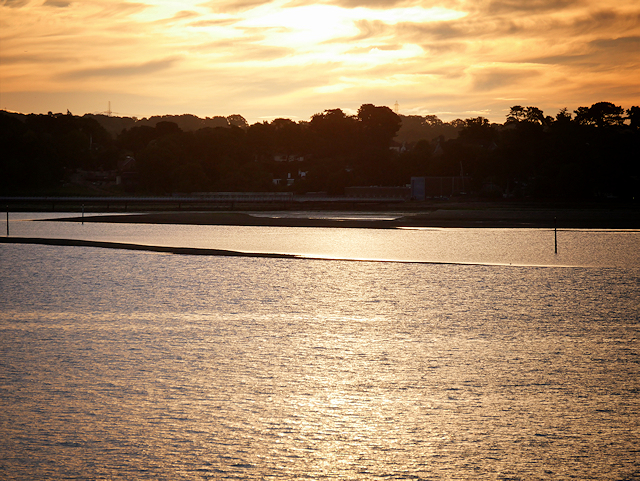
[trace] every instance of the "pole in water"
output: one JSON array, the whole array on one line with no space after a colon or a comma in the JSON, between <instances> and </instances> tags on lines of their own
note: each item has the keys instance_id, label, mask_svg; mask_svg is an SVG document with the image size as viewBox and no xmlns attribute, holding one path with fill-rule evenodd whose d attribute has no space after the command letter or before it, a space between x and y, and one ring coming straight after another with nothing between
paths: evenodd
<instances>
[{"instance_id":1,"label":"pole in water","mask_svg":"<svg viewBox=\"0 0 640 481\"><path fill-rule=\"evenodd\" d=\"M7 204L6 209L6 236L9 237L9 207Z\"/></svg>"},{"instance_id":2,"label":"pole in water","mask_svg":"<svg viewBox=\"0 0 640 481\"><path fill-rule=\"evenodd\" d=\"M84 225L84 208L85 208L84 204L82 204L82 225Z\"/></svg>"},{"instance_id":3,"label":"pole in water","mask_svg":"<svg viewBox=\"0 0 640 481\"><path fill-rule=\"evenodd\" d=\"M555 253L556 255L558 251L557 246L557 217L554 217L554 237L555 249Z\"/></svg>"}]
</instances>

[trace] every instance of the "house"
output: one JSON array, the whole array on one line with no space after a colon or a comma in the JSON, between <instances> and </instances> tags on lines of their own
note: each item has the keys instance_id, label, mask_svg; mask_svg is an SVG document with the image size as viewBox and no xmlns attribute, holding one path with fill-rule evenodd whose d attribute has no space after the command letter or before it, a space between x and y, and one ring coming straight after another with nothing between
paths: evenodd
<instances>
[{"instance_id":1,"label":"house","mask_svg":"<svg viewBox=\"0 0 640 481\"><path fill-rule=\"evenodd\" d=\"M137 170L136 161L134 157L130 156L126 156L124 159L120 159L117 164L117 168L119 172L133 172Z\"/></svg>"},{"instance_id":2,"label":"house","mask_svg":"<svg viewBox=\"0 0 640 481\"><path fill-rule=\"evenodd\" d=\"M292 162L296 161L301 162L305 160L305 157L302 155L290 154L292 155L286 154L278 154L273 156L273 160L277 162Z\"/></svg>"},{"instance_id":3,"label":"house","mask_svg":"<svg viewBox=\"0 0 640 481\"><path fill-rule=\"evenodd\" d=\"M392 140L389 149L391 150L399 153L404 152L408 149L407 148L406 142L400 143Z\"/></svg>"},{"instance_id":4,"label":"house","mask_svg":"<svg viewBox=\"0 0 640 481\"><path fill-rule=\"evenodd\" d=\"M273 178L271 182L275 185L282 185L286 180L286 185L289 186L293 185L297 179L305 179L306 177L307 171L303 171L300 169L298 169L297 176L289 172L286 179L278 178Z\"/></svg>"}]
</instances>

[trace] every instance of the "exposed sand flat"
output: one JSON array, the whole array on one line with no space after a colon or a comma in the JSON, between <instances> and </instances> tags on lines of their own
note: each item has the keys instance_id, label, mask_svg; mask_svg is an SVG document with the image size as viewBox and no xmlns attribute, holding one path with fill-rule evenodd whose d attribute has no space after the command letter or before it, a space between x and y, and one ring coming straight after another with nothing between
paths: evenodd
<instances>
[{"instance_id":1,"label":"exposed sand flat","mask_svg":"<svg viewBox=\"0 0 640 481\"><path fill-rule=\"evenodd\" d=\"M284 254L256 253L216 249L162 246L113 242L83 240L73 239L43 238L9 237L0 237L0 243L33 244L59 246L70 246L91 247L115 249L148 251L174 254L216 256L266 257L273 258L296 258L297 256Z\"/></svg>"},{"instance_id":2,"label":"exposed sand flat","mask_svg":"<svg viewBox=\"0 0 640 481\"><path fill-rule=\"evenodd\" d=\"M78 222L176 224L307 227L373 228L378 229L407 227L494 228L552 228L556 225L562 228L640 229L640 209L558 209L548 208L528 209L472 208L440 209L427 212L406 215L396 220L348 220L280 217L276 218L254 216L244 213L196 212L174 212L120 215L107 215L63 218L55 220Z\"/></svg>"}]
</instances>

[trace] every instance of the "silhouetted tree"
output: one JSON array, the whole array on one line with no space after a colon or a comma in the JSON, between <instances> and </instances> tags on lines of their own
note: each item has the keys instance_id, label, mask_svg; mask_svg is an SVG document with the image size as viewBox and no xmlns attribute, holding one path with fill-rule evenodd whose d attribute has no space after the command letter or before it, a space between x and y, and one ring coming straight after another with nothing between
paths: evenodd
<instances>
[{"instance_id":1,"label":"silhouetted tree","mask_svg":"<svg viewBox=\"0 0 640 481\"><path fill-rule=\"evenodd\" d=\"M576 115L575 119L577 123L587 125L594 125L601 128L605 126L618 125L622 125L624 119L623 117L624 111L621 107L609 102L598 102L589 107L580 107L575 111Z\"/></svg>"},{"instance_id":2,"label":"silhouetted tree","mask_svg":"<svg viewBox=\"0 0 640 481\"><path fill-rule=\"evenodd\" d=\"M496 125L481 117L443 122L435 116L397 116L389 108L363 104L354 117L339 109L328 110L313 116L309 122L297 122L282 118L247 126L241 115L201 119L191 115L154 117L140 121L130 118L124 123L113 123L110 128L127 125L114 142L99 122L113 119L105 116L75 116L71 114L25 115L0 112L0 192L15 193L55 191L76 169L115 170L117 158L133 152L137 160L141 184L146 192L158 193L239 190L269 190L324 191L340 195L349 185L405 185L413 175L440 176L458 176L463 171L475 179L474 190L479 192L483 182L489 181L511 194L539 197L596 198L637 198L640 172L640 107L633 106L626 110L608 102L598 102L589 107L578 107L575 117L566 109L561 109L553 119L534 106L512 106L503 125ZM307 171L306 180L297 179L294 186L273 186L272 178L297 177L299 171ZM302 162L275 162L275 154L305 156ZM400 153L390 149L393 139L399 140L404 135L403 148Z\"/></svg>"},{"instance_id":3,"label":"silhouetted tree","mask_svg":"<svg viewBox=\"0 0 640 481\"><path fill-rule=\"evenodd\" d=\"M524 107L519 105L515 105L510 108L510 112L507 116L507 123L519 122L526 119L526 113Z\"/></svg>"},{"instance_id":4,"label":"silhouetted tree","mask_svg":"<svg viewBox=\"0 0 640 481\"><path fill-rule=\"evenodd\" d=\"M633 106L627 110L627 117L630 121L630 126L634 129L640 129L640 107L636 106Z\"/></svg>"},{"instance_id":5,"label":"silhouetted tree","mask_svg":"<svg viewBox=\"0 0 640 481\"><path fill-rule=\"evenodd\" d=\"M153 127L143 125L136 126L124 131L118 136L117 141L121 148L133 152L135 155L147 146L151 141L160 137L159 132Z\"/></svg>"},{"instance_id":6,"label":"silhouetted tree","mask_svg":"<svg viewBox=\"0 0 640 481\"><path fill-rule=\"evenodd\" d=\"M2 144L3 160L1 169L3 178L9 179L5 188L15 191L59 188L65 176L77 168L92 169L110 168L115 162L109 150L111 139L109 135L94 119L74 116L69 112L66 114L58 114L18 116L2 113L3 130ZM10 137L5 136L8 131Z\"/></svg>"},{"instance_id":7,"label":"silhouetted tree","mask_svg":"<svg viewBox=\"0 0 640 481\"><path fill-rule=\"evenodd\" d=\"M371 104L363 104L358 111L357 116L360 121L362 136L363 140L368 146L375 145L376 147L388 149L392 141L399 129L401 124L401 120L399 116L392 111L389 107L383 106L375 106Z\"/></svg>"},{"instance_id":8,"label":"silhouetted tree","mask_svg":"<svg viewBox=\"0 0 640 481\"><path fill-rule=\"evenodd\" d=\"M484 146L487 146L493 142L496 137L496 133L489 121L489 120L483 117L479 117L475 118L470 118L465 120L465 126L461 131L459 137L464 141L477 143Z\"/></svg>"},{"instance_id":9,"label":"silhouetted tree","mask_svg":"<svg viewBox=\"0 0 640 481\"><path fill-rule=\"evenodd\" d=\"M542 124L546 121L542 110L532 106L524 107L517 105L510 108L510 112L507 116L506 122L509 123L529 122Z\"/></svg>"},{"instance_id":10,"label":"silhouetted tree","mask_svg":"<svg viewBox=\"0 0 640 481\"><path fill-rule=\"evenodd\" d=\"M340 109L330 109L312 116L308 127L311 134L312 150L316 158L329 157L349 157L353 155L357 146L358 132L358 119L352 116L348 116Z\"/></svg>"},{"instance_id":11,"label":"silhouetted tree","mask_svg":"<svg viewBox=\"0 0 640 481\"><path fill-rule=\"evenodd\" d=\"M265 122L252 124L247 130L247 143L255 159L264 161L271 160L275 152L275 141L272 127L266 120Z\"/></svg>"},{"instance_id":12,"label":"silhouetted tree","mask_svg":"<svg viewBox=\"0 0 640 481\"><path fill-rule=\"evenodd\" d=\"M390 151L391 143L401 125L400 117L389 108L385 106L375 106L371 104L364 104L359 108L357 116L358 120L359 140L357 174L366 183L377 185L391 185L392 180L387 174L395 167L392 161L394 154Z\"/></svg>"},{"instance_id":13,"label":"silhouetted tree","mask_svg":"<svg viewBox=\"0 0 640 481\"><path fill-rule=\"evenodd\" d=\"M428 115L424 116L414 115L399 115L401 122L401 126L396 135L395 140L401 143L414 143L421 140L431 141L442 136L444 140L457 137L462 126L455 126L448 122L444 122L435 115Z\"/></svg>"},{"instance_id":14,"label":"silhouetted tree","mask_svg":"<svg viewBox=\"0 0 640 481\"><path fill-rule=\"evenodd\" d=\"M567 108L562 108L558 113L555 118L555 121L559 123L566 124L567 124L572 120L572 116L571 112L569 112Z\"/></svg>"},{"instance_id":15,"label":"silhouetted tree","mask_svg":"<svg viewBox=\"0 0 640 481\"><path fill-rule=\"evenodd\" d=\"M145 189L156 194L164 194L176 192L181 179L178 176L184 156L184 146L180 138L181 133L178 133L159 138L154 141L149 143L145 148L136 154L136 158L140 174L141 182Z\"/></svg>"},{"instance_id":16,"label":"silhouetted tree","mask_svg":"<svg viewBox=\"0 0 640 481\"><path fill-rule=\"evenodd\" d=\"M287 157L294 155L302 155L305 149L304 142L303 126L289 119L278 118L271 121L271 135L273 136L274 146L276 153Z\"/></svg>"},{"instance_id":17,"label":"silhouetted tree","mask_svg":"<svg viewBox=\"0 0 640 481\"><path fill-rule=\"evenodd\" d=\"M228 120L229 125L239 127L243 129L248 129L249 125L246 120L242 115L236 114L234 114L227 117L227 122Z\"/></svg>"}]
</instances>

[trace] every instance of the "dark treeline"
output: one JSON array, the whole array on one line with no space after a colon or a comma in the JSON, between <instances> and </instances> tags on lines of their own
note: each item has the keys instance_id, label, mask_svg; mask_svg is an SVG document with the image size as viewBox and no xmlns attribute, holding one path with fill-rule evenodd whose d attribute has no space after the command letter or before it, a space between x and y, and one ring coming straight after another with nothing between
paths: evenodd
<instances>
[{"instance_id":1,"label":"dark treeline","mask_svg":"<svg viewBox=\"0 0 640 481\"><path fill-rule=\"evenodd\" d=\"M487 196L589 199L610 197L629 200L637 198L640 168L640 107L632 107L627 110L605 101L570 112L564 109L551 118L535 107L513 106L503 124L492 124L482 117L444 122L434 116L405 116L395 114L390 108L364 104L355 116L348 115L339 109L327 110L302 123L282 118L250 125L239 115L201 119L192 115L154 117L141 119L88 115L81 117L70 114L26 115L0 112L0 189L3 195L69 193L85 179L96 179L96 173L105 173L104 182L84 183L104 193L133 192L144 194L162 194L223 191L278 191L343 193L346 186L397 186L409 184L411 176L466 176L469 192ZM107 173L127 179L123 184L109 183Z\"/></svg>"}]
</instances>

